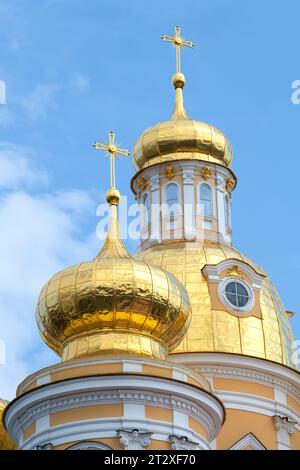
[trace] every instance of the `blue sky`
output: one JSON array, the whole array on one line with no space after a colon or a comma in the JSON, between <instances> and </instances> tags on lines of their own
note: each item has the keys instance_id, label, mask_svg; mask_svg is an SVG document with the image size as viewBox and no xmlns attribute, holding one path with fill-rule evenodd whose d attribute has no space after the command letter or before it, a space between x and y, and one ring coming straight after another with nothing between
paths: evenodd
<instances>
[{"instance_id":1,"label":"blue sky","mask_svg":"<svg viewBox=\"0 0 300 470\"><path fill-rule=\"evenodd\" d=\"M133 0L0 0L0 80L4 80L7 87L6 105L0 105L0 238L2 269L0 276L0 315L7 355L6 365L0 365L0 394L11 397L18 382L27 374L57 359L41 342L36 332L34 310L38 292L50 275L65 266L93 256L100 244L95 235L97 205L102 202L108 179L108 166L91 147L93 141L105 139L109 130L113 128L122 147L129 148L144 129L170 116L174 100L171 78L174 68L174 51L160 40L160 34L173 34L174 24L181 24L185 38L193 40L197 46L195 50L184 50L182 67L187 79L185 102L188 113L195 119L207 121L223 130L232 142L234 151L233 169L238 177L238 185L233 198L233 244L268 270L287 309L299 312L292 321L296 338L300 338L300 312L298 282L300 272L299 235L299 139L300 107L291 102L292 82L300 78L298 45L300 5L297 0L283 2L226 0L171 0L145 2ZM117 178L121 193L130 195L129 183L134 171L130 160L123 159Z\"/></svg>"}]
</instances>

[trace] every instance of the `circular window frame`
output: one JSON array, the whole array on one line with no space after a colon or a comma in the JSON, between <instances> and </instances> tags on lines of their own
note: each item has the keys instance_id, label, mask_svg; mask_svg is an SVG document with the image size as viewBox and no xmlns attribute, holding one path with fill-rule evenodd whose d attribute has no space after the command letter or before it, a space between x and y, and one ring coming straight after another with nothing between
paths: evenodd
<instances>
[{"instance_id":1,"label":"circular window frame","mask_svg":"<svg viewBox=\"0 0 300 470\"><path fill-rule=\"evenodd\" d=\"M240 278L234 277L226 277L219 283L218 290L218 295L220 300L226 307L228 309L234 313L238 313L240 315L245 314L252 310L254 306L255 302L255 298L253 290L245 281ZM232 282L240 283L246 290L248 294L249 298L247 304L242 307L233 306L227 298L225 291L227 285Z\"/></svg>"}]
</instances>

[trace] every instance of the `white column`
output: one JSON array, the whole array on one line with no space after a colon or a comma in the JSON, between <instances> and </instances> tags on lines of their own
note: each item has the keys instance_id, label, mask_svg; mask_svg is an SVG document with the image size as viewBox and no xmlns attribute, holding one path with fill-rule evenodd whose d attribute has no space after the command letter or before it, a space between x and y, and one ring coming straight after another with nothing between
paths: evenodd
<instances>
[{"instance_id":1,"label":"white column","mask_svg":"<svg viewBox=\"0 0 300 470\"><path fill-rule=\"evenodd\" d=\"M43 432L44 430L48 430L50 427L50 418L49 414L47 414L36 420L36 433Z\"/></svg>"},{"instance_id":2,"label":"white column","mask_svg":"<svg viewBox=\"0 0 300 470\"><path fill-rule=\"evenodd\" d=\"M184 234L186 240L194 240L196 235L195 216L195 202L194 179L194 174L193 170L183 172L183 200L184 222Z\"/></svg>"},{"instance_id":3,"label":"white column","mask_svg":"<svg viewBox=\"0 0 300 470\"><path fill-rule=\"evenodd\" d=\"M151 241L155 241L159 242L161 238L160 221L160 195L159 176L152 176L149 181L150 185L151 193L151 232L150 237Z\"/></svg>"},{"instance_id":4,"label":"white column","mask_svg":"<svg viewBox=\"0 0 300 470\"><path fill-rule=\"evenodd\" d=\"M132 419L136 420L140 418L144 418L145 416L145 406L144 404L134 403L124 403L124 417L128 419Z\"/></svg>"},{"instance_id":5,"label":"white column","mask_svg":"<svg viewBox=\"0 0 300 470\"><path fill-rule=\"evenodd\" d=\"M225 211L225 181L223 176L221 175L217 175L217 206L218 218L219 234L220 242L228 242L230 241L230 237L226 234Z\"/></svg>"},{"instance_id":6,"label":"white column","mask_svg":"<svg viewBox=\"0 0 300 470\"><path fill-rule=\"evenodd\" d=\"M289 421L288 417L283 417L278 415L274 415L276 416L273 416L273 422L277 432L277 442L278 450L291 450L290 436L294 431L296 423L291 421Z\"/></svg>"}]
</instances>

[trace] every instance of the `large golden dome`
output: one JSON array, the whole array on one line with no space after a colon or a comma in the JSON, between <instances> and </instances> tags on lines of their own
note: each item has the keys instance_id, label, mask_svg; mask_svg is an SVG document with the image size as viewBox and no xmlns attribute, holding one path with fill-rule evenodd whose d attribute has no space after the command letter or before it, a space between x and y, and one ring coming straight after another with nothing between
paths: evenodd
<instances>
[{"instance_id":1,"label":"large golden dome","mask_svg":"<svg viewBox=\"0 0 300 470\"><path fill-rule=\"evenodd\" d=\"M182 342L173 352L223 352L240 354L264 358L290 366L294 367L292 346L293 338L288 316L276 291L269 277L264 277L261 290L260 301L261 319L255 316L241 317L235 316L222 309L213 309L207 280L201 270L206 264L215 265L224 260L230 259L243 261L251 266L258 272L265 274L260 267L233 247L210 242L203 244L179 242L152 247L137 255L136 258L161 267L173 273L186 287L192 308L192 318L190 326Z\"/></svg>"},{"instance_id":2,"label":"large golden dome","mask_svg":"<svg viewBox=\"0 0 300 470\"><path fill-rule=\"evenodd\" d=\"M118 197L111 197L111 191L108 198L112 212L108 237L101 251L93 261L82 263L59 272L52 277L42 290L39 297L36 315L40 332L46 343L66 360L87 356L106 354L119 354L140 355L160 359L164 359L168 350L172 350L182 339L187 329L190 318L190 305L185 288L175 276L159 267L131 258L119 237L119 230L116 208Z\"/></svg>"},{"instance_id":3,"label":"large golden dome","mask_svg":"<svg viewBox=\"0 0 300 470\"><path fill-rule=\"evenodd\" d=\"M204 122L195 121L188 117L184 108L183 102L182 91L185 81L183 74L175 74L173 81L176 91L176 97L175 108L170 120L158 124L153 127L146 129L136 142L133 149L133 162L135 166L139 170L155 164L170 161L187 159L192 160L199 160L217 163L226 167L230 165L232 158L232 148L230 143L223 132L209 124Z\"/></svg>"},{"instance_id":4,"label":"large golden dome","mask_svg":"<svg viewBox=\"0 0 300 470\"><path fill-rule=\"evenodd\" d=\"M8 402L2 399L0 399L0 451L3 450L14 450L16 447L15 443L12 441L7 432L2 421L3 412L8 404Z\"/></svg>"}]
</instances>

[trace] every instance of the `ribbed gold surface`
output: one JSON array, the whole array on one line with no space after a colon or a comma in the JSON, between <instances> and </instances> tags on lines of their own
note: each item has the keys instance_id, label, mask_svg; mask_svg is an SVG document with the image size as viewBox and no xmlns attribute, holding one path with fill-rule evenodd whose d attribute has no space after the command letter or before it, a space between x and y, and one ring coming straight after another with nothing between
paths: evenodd
<instances>
[{"instance_id":1,"label":"ribbed gold surface","mask_svg":"<svg viewBox=\"0 0 300 470\"><path fill-rule=\"evenodd\" d=\"M169 120L158 124L145 130L136 142L133 149L133 162L137 170L145 168L155 164L170 161L186 159L202 160L220 164L226 167L230 165L232 158L232 148L230 143L222 131L205 122L195 121L190 118L186 112L184 105L182 88L185 80L183 76L183 82L182 86L175 82L175 104L173 113Z\"/></svg>"},{"instance_id":2,"label":"ribbed gold surface","mask_svg":"<svg viewBox=\"0 0 300 470\"><path fill-rule=\"evenodd\" d=\"M17 447L16 446L9 436L6 430L2 421L3 413L8 403L7 401L0 399L0 450L13 450Z\"/></svg>"},{"instance_id":3,"label":"ribbed gold surface","mask_svg":"<svg viewBox=\"0 0 300 470\"><path fill-rule=\"evenodd\" d=\"M133 151L133 161L136 168L141 169L162 162L186 159L203 160L221 164L225 166L229 166L232 159L232 149L229 142L221 131L207 123L195 121L188 119L186 120L172 121L162 122L151 128L147 129L137 141L134 146Z\"/></svg>"},{"instance_id":4,"label":"ribbed gold surface","mask_svg":"<svg viewBox=\"0 0 300 470\"><path fill-rule=\"evenodd\" d=\"M292 344L293 338L287 315L280 299L273 285L268 277L264 280L261 295L261 305L262 319L254 317L239 318L221 310L212 310L207 281L201 271L205 264L216 264L225 259L232 258L247 262L261 273L262 269L233 247L210 243L198 246L194 243L189 245L180 242L153 247L135 257L157 265L171 272L186 286L192 308L192 320L186 335L181 343L173 352L196 352L211 351L237 353L269 359L293 367L292 352Z\"/></svg>"},{"instance_id":5,"label":"ribbed gold surface","mask_svg":"<svg viewBox=\"0 0 300 470\"><path fill-rule=\"evenodd\" d=\"M172 350L185 334L190 314L190 307L185 289L173 275L161 269L131 258L112 258L104 259L100 257L91 262L82 263L55 274L41 291L37 308L37 320L40 331L47 344L67 359L88 355L107 354L112 351L163 358L162 340ZM126 334L109 334L118 330ZM151 341L146 338L151 334ZM145 338L141 338L141 334L145 334Z\"/></svg>"}]
</instances>

